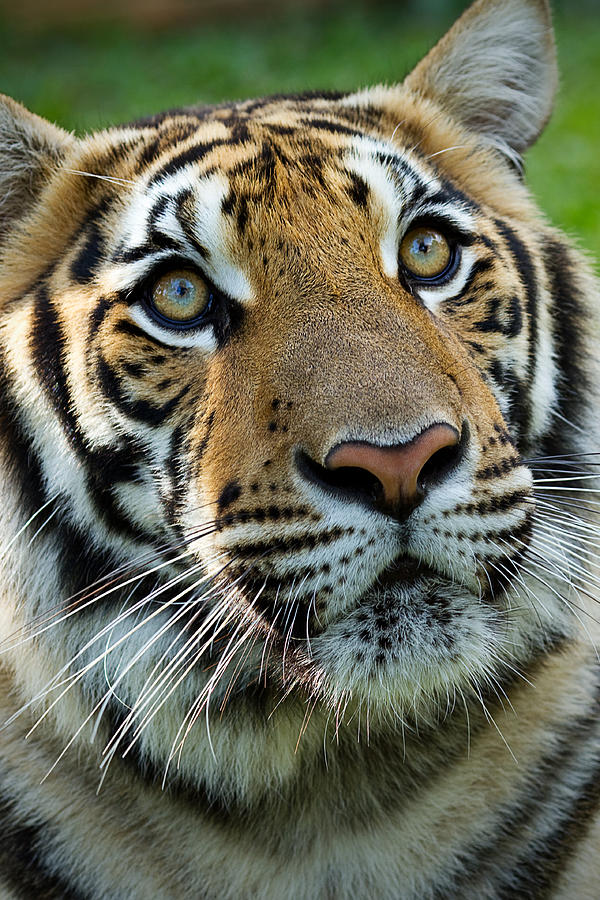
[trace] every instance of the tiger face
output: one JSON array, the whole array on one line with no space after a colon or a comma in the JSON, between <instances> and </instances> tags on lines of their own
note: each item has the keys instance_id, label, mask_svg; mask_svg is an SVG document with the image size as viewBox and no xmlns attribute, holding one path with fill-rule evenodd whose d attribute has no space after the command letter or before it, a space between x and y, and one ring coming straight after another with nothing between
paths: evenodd
<instances>
[{"instance_id":1,"label":"tiger face","mask_svg":"<svg viewBox=\"0 0 600 900\"><path fill-rule=\"evenodd\" d=\"M19 199L7 197L0 285L6 433L6 513L36 538L3 564L14 597L9 624L36 634L16 664L27 695L44 698L73 739L99 729L111 755L131 748L163 771L177 755L179 777L241 792L296 771L298 754L318 752L327 721L383 733L443 719L460 698L468 706L571 633L577 622L552 582L540 603L528 579L532 547L544 532L537 513L530 457L552 452L565 408L564 384L575 378L578 397L568 414L579 422L594 399L581 363L584 338L564 317L586 319L587 271L539 215L521 179L518 156L534 140L549 114L555 77L546 3L508 4L515 16L500 17L501 4L479 0L402 85L350 94L285 97L179 111L75 140L5 100L4 131L25 136L6 166ZM485 70L480 80L470 77L463 64L467 51ZM495 58L487 52L499 32L507 47ZM561 434L562 446L575 451L578 439ZM18 181L24 160L34 176Z\"/></svg>"}]
</instances>

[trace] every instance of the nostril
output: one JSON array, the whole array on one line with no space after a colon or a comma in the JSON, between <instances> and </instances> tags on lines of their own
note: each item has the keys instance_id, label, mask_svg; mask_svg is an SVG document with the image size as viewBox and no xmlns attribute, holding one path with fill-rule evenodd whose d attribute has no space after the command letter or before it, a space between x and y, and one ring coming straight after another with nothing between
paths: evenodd
<instances>
[{"instance_id":1,"label":"nostril","mask_svg":"<svg viewBox=\"0 0 600 900\"><path fill-rule=\"evenodd\" d=\"M462 425L460 439L455 443L451 443L442 447L432 454L422 467L417 478L417 484L424 491L445 481L452 472L459 466L466 454L470 438L470 430L468 422L465 420Z\"/></svg>"},{"instance_id":2,"label":"nostril","mask_svg":"<svg viewBox=\"0 0 600 900\"><path fill-rule=\"evenodd\" d=\"M462 456L461 444L456 445L444 447L434 453L423 466L420 471L417 478L417 483L420 488L424 490L429 487L433 486L442 482L447 476L458 464Z\"/></svg>"},{"instance_id":3,"label":"nostril","mask_svg":"<svg viewBox=\"0 0 600 900\"><path fill-rule=\"evenodd\" d=\"M364 469L357 467L341 467L335 470L330 470L323 468L323 480L336 489L358 494L370 499L377 500L383 495L384 490L382 484L376 476Z\"/></svg>"},{"instance_id":4,"label":"nostril","mask_svg":"<svg viewBox=\"0 0 600 900\"><path fill-rule=\"evenodd\" d=\"M383 486L377 477L363 468L351 466L345 466L334 469L327 468L318 463L302 450L298 450L296 454L296 463L299 470L308 480L333 492L337 495L342 494L351 497L377 502L382 498L384 491Z\"/></svg>"}]
</instances>

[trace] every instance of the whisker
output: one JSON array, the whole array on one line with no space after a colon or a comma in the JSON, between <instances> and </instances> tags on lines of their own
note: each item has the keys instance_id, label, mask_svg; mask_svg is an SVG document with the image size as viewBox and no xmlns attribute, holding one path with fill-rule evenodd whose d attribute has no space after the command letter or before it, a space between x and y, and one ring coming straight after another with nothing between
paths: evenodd
<instances>
[{"instance_id":1,"label":"whisker","mask_svg":"<svg viewBox=\"0 0 600 900\"><path fill-rule=\"evenodd\" d=\"M158 589L154 594L145 597L132 607L105 626L90 639L59 671L40 693L30 700L23 706L8 720L7 725L28 708L42 700L51 690L56 690L66 683L67 686L45 711L28 732L28 736L34 731L59 701L78 681L101 661L107 657L105 650L77 672L70 675L64 680L57 683L57 679L73 665L74 661L82 655L122 621L150 602L161 593ZM122 644L134 633L162 612L169 604L169 600L152 612L121 637L115 644L111 645L109 652L113 651ZM165 590L172 585L164 585Z\"/></svg>"},{"instance_id":2,"label":"whisker","mask_svg":"<svg viewBox=\"0 0 600 900\"><path fill-rule=\"evenodd\" d=\"M188 549L172 559L164 560L148 569L144 569L122 581L115 577L113 572L99 580L99 585L94 584L94 590L87 588L77 592L50 610L46 611L19 628L5 639L5 646L0 649L5 650L13 650L23 643L34 640L46 631L101 600L172 565L193 554L193 549ZM31 631L15 643L6 644L11 638L23 633L23 631ZM199 535L195 534L187 538L187 543L197 540ZM101 590L107 578L110 578L107 589ZM124 564L121 569L125 571L130 567ZM30 630L38 625L43 626L34 631ZM204 532L199 536L204 536L212 532Z\"/></svg>"},{"instance_id":3,"label":"whisker","mask_svg":"<svg viewBox=\"0 0 600 900\"><path fill-rule=\"evenodd\" d=\"M127 754L146 726L180 682L167 684L168 681L185 662L185 658L194 651L210 629L211 635L195 658L194 663L205 651L218 633L228 622L221 623L215 630L214 626L222 615L226 604L218 603L209 613L203 623L202 627L192 634L161 672L159 678L154 677L173 644L180 638L180 633L156 663L139 692L130 715L125 719L118 730L112 737L102 753L112 758L121 738L129 729L144 707L153 704L138 723L131 742L122 755ZM214 586L210 591L204 593L194 601L190 601L190 607L197 604L198 608L192 615L191 623L202 613L208 596L218 594L219 588ZM189 608L183 609L162 628L165 633L177 620L189 613ZM154 642L154 635L136 656L140 658ZM165 697L163 686L172 688ZM128 670L137 660L133 659L128 665ZM230 610L230 619L235 615Z\"/></svg>"},{"instance_id":4,"label":"whisker","mask_svg":"<svg viewBox=\"0 0 600 900\"><path fill-rule=\"evenodd\" d=\"M228 582L223 586L227 594L224 602L217 606L213 614L209 614L209 621L205 621L203 627L191 637L161 673L160 678L139 693L132 713L124 723L120 730L124 734L133 720L133 715L138 715L143 707L152 703L137 726L129 745L124 751L123 756L127 754L148 724L195 665L207 649L211 647L217 635L225 629L237 614L235 610L227 609L231 593L252 568L253 563L234 582ZM212 618L218 619L226 609L228 614L212 632L209 638L200 649L196 648L209 627L212 627ZM109 758L104 762L110 761L120 740L119 736L115 735L105 750ZM148 685L157 667L155 667L145 684ZM194 653L191 663L186 664L186 658ZM235 561L235 556L223 568L221 572ZM183 673L176 677L177 671L187 665Z\"/></svg>"},{"instance_id":5,"label":"whisker","mask_svg":"<svg viewBox=\"0 0 600 900\"><path fill-rule=\"evenodd\" d=\"M37 509L17 531L10 540L0 551L0 560L4 559L10 550L18 540L20 536L24 533L33 521L51 504L61 495L58 491L45 503Z\"/></svg>"},{"instance_id":6,"label":"whisker","mask_svg":"<svg viewBox=\"0 0 600 900\"><path fill-rule=\"evenodd\" d=\"M427 156L426 159L432 159L442 154L452 151L456 150L465 149L467 145L454 145L435 152Z\"/></svg>"},{"instance_id":7,"label":"whisker","mask_svg":"<svg viewBox=\"0 0 600 900\"><path fill-rule=\"evenodd\" d=\"M96 173L92 173L81 170L73 169L62 166L62 170L69 174L78 175L102 180L119 185L134 185L137 183L132 180L120 178L116 176L109 176Z\"/></svg>"}]
</instances>

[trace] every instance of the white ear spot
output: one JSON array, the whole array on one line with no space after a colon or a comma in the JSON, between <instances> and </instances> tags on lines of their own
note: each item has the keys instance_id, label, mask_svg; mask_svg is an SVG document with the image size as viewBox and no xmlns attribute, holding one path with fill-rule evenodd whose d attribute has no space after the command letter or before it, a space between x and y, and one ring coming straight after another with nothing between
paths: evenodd
<instances>
[{"instance_id":1,"label":"white ear spot","mask_svg":"<svg viewBox=\"0 0 600 900\"><path fill-rule=\"evenodd\" d=\"M486 142L494 145L513 158L529 147L536 139L550 116L557 80L556 61L549 9L546 0L477 0L463 15L406 79L404 85L410 89L433 100L468 128L480 134Z\"/></svg>"}]
</instances>

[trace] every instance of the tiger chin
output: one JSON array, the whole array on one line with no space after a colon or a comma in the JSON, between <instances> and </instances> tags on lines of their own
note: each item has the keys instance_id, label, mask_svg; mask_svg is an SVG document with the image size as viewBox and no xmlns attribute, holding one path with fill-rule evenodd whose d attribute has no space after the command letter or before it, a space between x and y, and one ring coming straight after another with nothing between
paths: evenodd
<instances>
[{"instance_id":1,"label":"tiger chin","mask_svg":"<svg viewBox=\"0 0 600 900\"><path fill-rule=\"evenodd\" d=\"M598 446L598 285L584 256L544 220L524 184L522 158L549 118L557 79L550 13L545 0L477 0L401 84L345 94L307 94L177 110L78 139L5 98L0 101L0 593L1 597L0 896L111 900L383 898L598 898L600 891L600 750L595 489Z\"/></svg>"}]
</instances>

